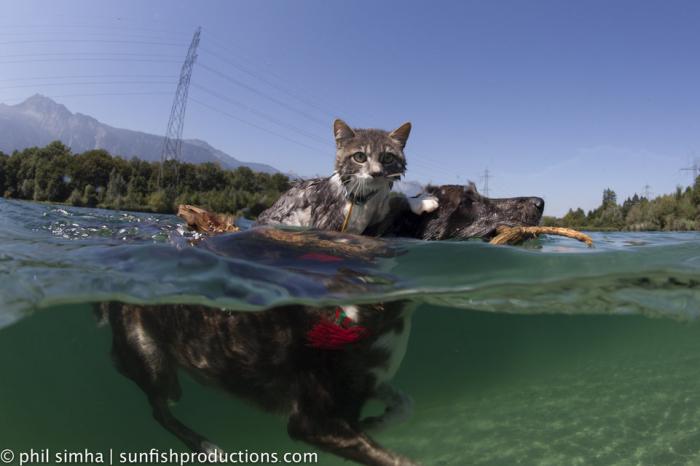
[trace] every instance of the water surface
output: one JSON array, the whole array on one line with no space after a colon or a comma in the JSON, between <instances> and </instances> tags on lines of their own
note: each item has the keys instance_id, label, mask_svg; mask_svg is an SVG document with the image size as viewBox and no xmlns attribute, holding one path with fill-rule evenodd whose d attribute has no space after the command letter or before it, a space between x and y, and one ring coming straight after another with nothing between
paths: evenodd
<instances>
[{"instance_id":1,"label":"water surface","mask_svg":"<svg viewBox=\"0 0 700 466\"><path fill-rule=\"evenodd\" d=\"M192 246L177 217L64 207L0 199L0 420L0 447L145 450L183 447L152 420L144 394L114 370L109 357L110 328L96 326L89 303L110 299L149 303L189 302L253 311L288 302L319 304L361 302L406 298L419 302L408 353L395 383L416 399L415 415L408 423L394 427L377 436L384 445L431 465L587 464L700 464L700 326L695 322L700 305L700 233L595 233L593 250L569 239L545 238L521 247L492 246L478 242L387 241L382 254L340 261L292 248L282 254L263 254L250 236L224 236ZM305 451L311 448L288 439L283 421L186 378L183 399L174 409L178 416L224 448L264 451ZM320 464L348 464L324 454Z\"/></svg>"}]
</instances>

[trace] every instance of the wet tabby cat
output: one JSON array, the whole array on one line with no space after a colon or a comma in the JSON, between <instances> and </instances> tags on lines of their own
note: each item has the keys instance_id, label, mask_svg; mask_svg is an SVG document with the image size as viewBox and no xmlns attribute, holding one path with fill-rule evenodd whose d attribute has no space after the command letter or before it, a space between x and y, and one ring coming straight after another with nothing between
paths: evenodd
<instances>
[{"instance_id":1,"label":"wet tabby cat","mask_svg":"<svg viewBox=\"0 0 700 466\"><path fill-rule=\"evenodd\" d=\"M404 175L406 168L404 149L412 126L408 122L391 132L375 129L352 129L340 119L334 121L336 151L335 170L333 176L302 181L289 190L258 218L258 224L280 224L327 230L342 230L360 235L370 226L381 222L390 212L390 197L401 195L391 192L392 184ZM431 212L437 208L437 199L427 195L420 198L409 198L409 203L414 213Z\"/></svg>"}]
</instances>

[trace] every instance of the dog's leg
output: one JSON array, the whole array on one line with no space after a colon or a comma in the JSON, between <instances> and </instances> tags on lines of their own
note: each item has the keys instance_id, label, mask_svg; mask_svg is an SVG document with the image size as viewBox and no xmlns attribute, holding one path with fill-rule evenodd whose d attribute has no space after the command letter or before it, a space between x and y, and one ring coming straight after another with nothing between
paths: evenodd
<instances>
[{"instance_id":1,"label":"dog's leg","mask_svg":"<svg viewBox=\"0 0 700 466\"><path fill-rule=\"evenodd\" d=\"M113 334L112 356L118 370L125 376L133 381L145 392L151 405L154 419L194 451L210 453L219 449L204 437L190 429L174 417L168 406L168 401L178 401L181 395L181 390L178 380L176 367L143 322L140 308L117 304L113 304L110 310L109 318Z\"/></svg>"},{"instance_id":2,"label":"dog's leg","mask_svg":"<svg viewBox=\"0 0 700 466\"><path fill-rule=\"evenodd\" d=\"M412 398L404 392L386 383L381 383L377 389L374 397L385 404L385 411L379 416L372 416L362 419L361 424L363 430L377 432L382 430L392 423L407 421L412 416L414 403Z\"/></svg>"},{"instance_id":3,"label":"dog's leg","mask_svg":"<svg viewBox=\"0 0 700 466\"><path fill-rule=\"evenodd\" d=\"M325 417L317 413L312 417L300 412L294 412L290 418L288 426L288 431L291 438L302 441L339 456L369 466L418 466L415 462L394 453L382 447L365 434L352 427L350 423L341 418Z\"/></svg>"},{"instance_id":4,"label":"dog's leg","mask_svg":"<svg viewBox=\"0 0 700 466\"><path fill-rule=\"evenodd\" d=\"M208 453L221 451L220 448L186 426L175 417L170 410L165 399L161 397L157 397L153 398L149 396L149 401L153 409L153 415L154 419L170 432L181 440L189 448L194 451Z\"/></svg>"}]
</instances>

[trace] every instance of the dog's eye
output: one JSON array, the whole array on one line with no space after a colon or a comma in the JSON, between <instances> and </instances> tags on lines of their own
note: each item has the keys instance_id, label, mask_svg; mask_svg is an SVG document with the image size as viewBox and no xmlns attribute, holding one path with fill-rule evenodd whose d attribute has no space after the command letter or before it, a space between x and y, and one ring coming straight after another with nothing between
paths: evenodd
<instances>
[{"instance_id":1,"label":"dog's eye","mask_svg":"<svg viewBox=\"0 0 700 466\"><path fill-rule=\"evenodd\" d=\"M386 152L381 154L380 158L380 162L383 164L390 164L395 161L396 157L396 155L391 153Z\"/></svg>"},{"instance_id":2,"label":"dog's eye","mask_svg":"<svg viewBox=\"0 0 700 466\"><path fill-rule=\"evenodd\" d=\"M357 152L352 155L352 156L354 160L358 163L364 163L367 159L367 157L365 153L361 152Z\"/></svg>"}]
</instances>

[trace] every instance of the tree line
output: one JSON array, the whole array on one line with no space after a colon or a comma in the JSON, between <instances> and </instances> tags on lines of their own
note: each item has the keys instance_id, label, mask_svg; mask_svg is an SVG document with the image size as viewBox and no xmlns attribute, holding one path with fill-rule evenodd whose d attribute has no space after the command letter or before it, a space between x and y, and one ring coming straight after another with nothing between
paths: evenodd
<instances>
[{"instance_id":1,"label":"tree line","mask_svg":"<svg viewBox=\"0 0 700 466\"><path fill-rule=\"evenodd\" d=\"M179 204L195 204L213 211L255 217L274 202L291 185L286 175L255 172L245 166L228 171L213 163L196 164L168 161L162 166L160 162L149 162L134 158L128 160L98 149L75 154L59 140L44 147L28 148L8 155L0 152L0 195L7 198L66 203L76 206L173 213Z\"/></svg>"},{"instance_id":2,"label":"tree line","mask_svg":"<svg viewBox=\"0 0 700 466\"><path fill-rule=\"evenodd\" d=\"M700 175L691 187L683 188L679 186L673 194L667 194L650 199L646 197L635 194L618 204L616 192L611 189L604 189L601 205L586 213L581 208L571 209L561 218L545 217L542 222L546 225L588 230L661 231L685 231L700 230Z\"/></svg>"},{"instance_id":3,"label":"tree line","mask_svg":"<svg viewBox=\"0 0 700 466\"><path fill-rule=\"evenodd\" d=\"M149 162L134 158L128 160L98 149L75 154L59 140L44 147L28 148L8 155L0 152L0 195L7 198L66 203L76 206L169 213L174 213L178 204L194 204L215 212L228 213L254 218L290 188L290 181L286 175L255 172L245 166L228 171L213 163L196 164L168 161L162 167L160 162ZM544 217L543 224L577 229L642 231L657 230L700 230L700 176L691 187L678 187L674 193L650 199L636 194L619 203L615 191L608 189L604 190L600 206L587 212L580 208L569 210L562 218Z\"/></svg>"}]
</instances>

